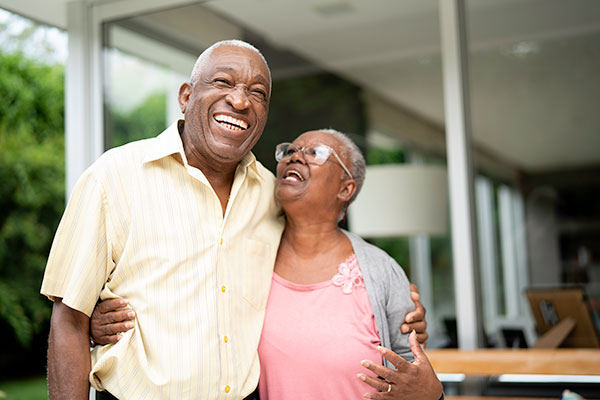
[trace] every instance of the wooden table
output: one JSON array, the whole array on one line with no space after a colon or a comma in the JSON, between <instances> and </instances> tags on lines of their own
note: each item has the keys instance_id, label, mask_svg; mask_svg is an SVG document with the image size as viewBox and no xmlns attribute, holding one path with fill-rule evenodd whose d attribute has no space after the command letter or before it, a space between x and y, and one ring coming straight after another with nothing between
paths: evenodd
<instances>
[{"instance_id":1,"label":"wooden table","mask_svg":"<svg viewBox=\"0 0 600 400\"><path fill-rule=\"evenodd\" d=\"M600 349L555 349L551 350L531 349L516 349L512 350L496 349L462 350L452 349L434 349L425 351L437 373L459 373L474 377L498 376L505 374L575 375L600 375ZM447 400L544 400L531 398L467 396L447 396ZM557 398L545 400L558 400Z\"/></svg>"},{"instance_id":2,"label":"wooden table","mask_svg":"<svg viewBox=\"0 0 600 400\"><path fill-rule=\"evenodd\" d=\"M518 397L520 398L512 397L491 397L471 396L446 396L446 400L559 400L555 398L530 398Z\"/></svg>"},{"instance_id":3,"label":"wooden table","mask_svg":"<svg viewBox=\"0 0 600 400\"><path fill-rule=\"evenodd\" d=\"M496 349L462 350L452 349L434 349L425 351L437 373L462 373L468 375L493 376L505 374L548 374L571 375L600 375L600 349L555 349L551 350L531 349L516 349L512 350Z\"/></svg>"}]
</instances>

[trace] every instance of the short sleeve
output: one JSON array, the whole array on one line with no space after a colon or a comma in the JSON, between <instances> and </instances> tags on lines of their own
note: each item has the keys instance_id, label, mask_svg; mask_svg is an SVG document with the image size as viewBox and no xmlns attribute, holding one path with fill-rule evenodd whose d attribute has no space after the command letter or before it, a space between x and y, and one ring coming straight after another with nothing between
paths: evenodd
<instances>
[{"instance_id":1,"label":"short sleeve","mask_svg":"<svg viewBox=\"0 0 600 400\"><path fill-rule=\"evenodd\" d=\"M80 178L73 191L55 235L45 271L41 289L41 293L53 300L60 297L65 305L82 312L90 316L108 276L112 268L112 259L109 255L110 251L109 241L107 237L107 210L105 194L101 185L93 174L88 169Z\"/></svg>"}]
</instances>

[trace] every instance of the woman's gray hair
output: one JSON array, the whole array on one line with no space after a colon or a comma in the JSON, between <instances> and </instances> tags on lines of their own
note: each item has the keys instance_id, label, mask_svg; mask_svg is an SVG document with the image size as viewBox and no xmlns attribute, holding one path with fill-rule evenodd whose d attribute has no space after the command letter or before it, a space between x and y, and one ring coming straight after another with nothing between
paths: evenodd
<instances>
[{"instance_id":1,"label":"woman's gray hair","mask_svg":"<svg viewBox=\"0 0 600 400\"><path fill-rule=\"evenodd\" d=\"M190 78L190 83L194 85L197 81L201 72L204 68L213 51L222 46L232 46L244 48L254 51L259 55L267 67L268 72L269 86L272 86L270 69L265 58L257 48L246 42L235 39L230 40L223 40L215 43L202 52L195 62Z\"/></svg>"},{"instance_id":2,"label":"woman's gray hair","mask_svg":"<svg viewBox=\"0 0 600 400\"><path fill-rule=\"evenodd\" d=\"M366 171L366 161L360 149L348 135L333 129L319 129L318 131L326 133L338 138L343 144L345 154L350 161L350 165L348 167L356 183L356 190L352 197L348 202L348 205L352 203L358 195L364 183ZM337 221L340 221L344 216L345 210L343 207Z\"/></svg>"}]
</instances>

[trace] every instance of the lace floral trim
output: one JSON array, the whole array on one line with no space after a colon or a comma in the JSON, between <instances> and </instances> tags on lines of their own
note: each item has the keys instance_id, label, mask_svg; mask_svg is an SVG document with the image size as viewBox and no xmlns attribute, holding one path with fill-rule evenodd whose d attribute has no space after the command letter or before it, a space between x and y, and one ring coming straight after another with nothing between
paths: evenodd
<instances>
[{"instance_id":1,"label":"lace floral trim","mask_svg":"<svg viewBox=\"0 0 600 400\"><path fill-rule=\"evenodd\" d=\"M336 286L341 287L344 294L352 294L354 287L364 287L364 280L358 263L355 255L353 255L343 262L338 265L338 272L332 279L332 283Z\"/></svg>"}]
</instances>

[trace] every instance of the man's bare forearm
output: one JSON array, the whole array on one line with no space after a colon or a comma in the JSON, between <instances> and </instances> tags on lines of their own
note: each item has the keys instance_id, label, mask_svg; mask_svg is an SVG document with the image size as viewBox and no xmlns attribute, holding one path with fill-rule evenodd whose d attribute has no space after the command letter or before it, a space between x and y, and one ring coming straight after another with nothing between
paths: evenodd
<instances>
[{"instance_id":1,"label":"man's bare forearm","mask_svg":"<svg viewBox=\"0 0 600 400\"><path fill-rule=\"evenodd\" d=\"M89 374L91 366L89 347L89 318L84 314L65 305L58 299L53 307L49 340L48 361L48 382L49 396L51 400L74 399L88 399L89 393Z\"/></svg>"}]
</instances>

